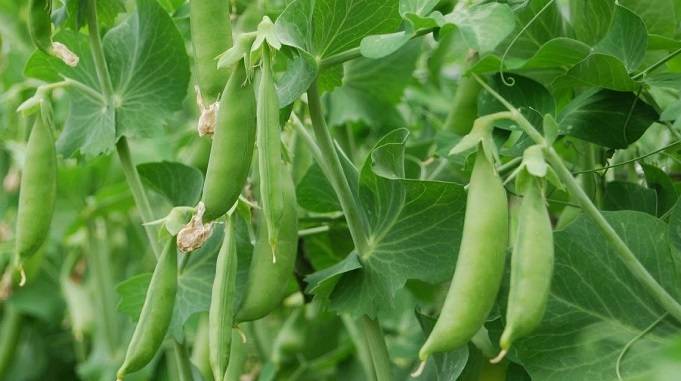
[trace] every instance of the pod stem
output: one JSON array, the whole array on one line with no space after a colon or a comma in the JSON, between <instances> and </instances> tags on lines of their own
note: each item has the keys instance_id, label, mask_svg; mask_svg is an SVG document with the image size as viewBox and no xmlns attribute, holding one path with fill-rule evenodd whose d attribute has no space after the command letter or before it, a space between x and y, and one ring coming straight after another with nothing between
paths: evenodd
<instances>
[{"instance_id":1,"label":"pod stem","mask_svg":"<svg viewBox=\"0 0 681 381\"><path fill-rule=\"evenodd\" d=\"M509 102L499 94L477 75L473 74L474 78L492 95L509 110L503 118L513 121L534 141L544 147L546 158L560 179L565 185L569 193L581 207L583 212L591 219L613 247L628 270L648 291L655 300L678 321L681 322L681 306L658 282L641 263L636 256L601 213L581 187L567 167L560 156L553 147L549 146L544 138L524 116Z\"/></svg>"},{"instance_id":2,"label":"pod stem","mask_svg":"<svg viewBox=\"0 0 681 381\"><path fill-rule=\"evenodd\" d=\"M427 360L422 360L424 361L421 361L417 369L413 371L410 375L413 378L417 378L421 376L424 370L427 363Z\"/></svg>"},{"instance_id":3,"label":"pod stem","mask_svg":"<svg viewBox=\"0 0 681 381\"><path fill-rule=\"evenodd\" d=\"M508 352L506 349L502 349L498 354L497 356L489 360L491 364L497 364L501 362L504 359Z\"/></svg>"}]
</instances>

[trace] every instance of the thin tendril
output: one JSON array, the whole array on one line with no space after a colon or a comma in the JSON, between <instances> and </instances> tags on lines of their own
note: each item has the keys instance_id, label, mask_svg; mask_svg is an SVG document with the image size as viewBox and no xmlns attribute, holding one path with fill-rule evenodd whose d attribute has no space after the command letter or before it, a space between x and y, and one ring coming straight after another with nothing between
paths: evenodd
<instances>
[{"instance_id":1,"label":"thin tendril","mask_svg":"<svg viewBox=\"0 0 681 381\"><path fill-rule=\"evenodd\" d=\"M549 6L553 4L554 0L549 0L532 18L514 37L510 43L506 48L502 56L500 63L499 70L501 79L504 84L509 87L514 86L516 80L512 77L506 78L504 75L504 63L506 58L512 47L517 41L519 38Z\"/></svg>"},{"instance_id":2,"label":"thin tendril","mask_svg":"<svg viewBox=\"0 0 681 381\"><path fill-rule=\"evenodd\" d=\"M616 374L619 381L623 381L620 369L621 367L621 362L624 356L633 344L647 334L658 324L665 318L667 317L668 313L665 312L656 320L644 330L637 335L628 342L623 348L618 357L616 361Z\"/></svg>"}]
</instances>

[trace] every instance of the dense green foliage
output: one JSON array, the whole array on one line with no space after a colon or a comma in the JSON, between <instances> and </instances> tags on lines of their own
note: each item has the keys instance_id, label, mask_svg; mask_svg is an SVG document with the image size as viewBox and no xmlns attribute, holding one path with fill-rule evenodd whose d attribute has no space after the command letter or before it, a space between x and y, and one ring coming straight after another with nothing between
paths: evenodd
<instances>
[{"instance_id":1,"label":"dense green foliage","mask_svg":"<svg viewBox=\"0 0 681 381\"><path fill-rule=\"evenodd\" d=\"M304 380L431 381L672 381L681 371L681 0L0 0L0 380L171 381Z\"/></svg>"}]
</instances>

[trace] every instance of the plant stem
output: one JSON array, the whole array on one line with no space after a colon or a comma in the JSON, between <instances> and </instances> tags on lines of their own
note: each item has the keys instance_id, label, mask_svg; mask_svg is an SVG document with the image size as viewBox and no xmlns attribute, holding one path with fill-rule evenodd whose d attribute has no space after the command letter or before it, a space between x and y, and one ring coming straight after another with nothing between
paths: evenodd
<instances>
[{"instance_id":1,"label":"plant stem","mask_svg":"<svg viewBox=\"0 0 681 381\"><path fill-rule=\"evenodd\" d=\"M101 315L100 326L105 335L110 353L115 352L118 347L119 334L115 308L116 302L113 279L111 275L111 264L109 260L109 251L106 244L107 240L106 232L103 220L97 220L88 222L88 235L89 243L86 248L88 262L93 271L92 278L96 289L97 301Z\"/></svg>"},{"instance_id":2,"label":"plant stem","mask_svg":"<svg viewBox=\"0 0 681 381\"><path fill-rule=\"evenodd\" d=\"M376 381L391 381L392 377L391 364L385 341L378 321L372 319L367 316L363 316L360 320L361 327L365 338L367 342L374 370L376 377Z\"/></svg>"},{"instance_id":3,"label":"plant stem","mask_svg":"<svg viewBox=\"0 0 681 381\"><path fill-rule=\"evenodd\" d=\"M322 113L320 96L318 92L316 80L308 90L308 101L313 130L319 150L320 158L323 162L322 169L326 169L325 174L328 178L335 192L339 199L341 206L346 217L354 244L359 253L362 254L369 252L369 244L367 232L369 231L366 217L361 210L348 182L334 143L327 127Z\"/></svg>"},{"instance_id":4,"label":"plant stem","mask_svg":"<svg viewBox=\"0 0 681 381\"><path fill-rule=\"evenodd\" d=\"M172 340L173 343L175 359L175 363L177 364L178 373L180 381L193 381L192 370L188 355L184 344L179 342L176 338Z\"/></svg>"},{"instance_id":5,"label":"plant stem","mask_svg":"<svg viewBox=\"0 0 681 381\"><path fill-rule=\"evenodd\" d=\"M22 314L11 305L12 304L4 303L4 312L2 322L0 326L0 379L4 379L5 374L12 364L13 357L17 351L17 345L21 330Z\"/></svg>"},{"instance_id":6,"label":"plant stem","mask_svg":"<svg viewBox=\"0 0 681 381\"><path fill-rule=\"evenodd\" d=\"M135 202L138 208L143 223L153 221L153 212L142 183L136 168L132 161L129 147L125 137L121 137L116 145L117 150L121 165ZM145 225L144 228L153 250L154 254L158 258L162 250L157 239L157 230L156 226L149 225Z\"/></svg>"},{"instance_id":7,"label":"plant stem","mask_svg":"<svg viewBox=\"0 0 681 381\"><path fill-rule=\"evenodd\" d=\"M319 67L320 71L329 67L349 61L358 58L362 57L360 47L355 47L355 48L327 57L323 59L319 62ZM437 28L430 28L421 30L415 33L411 38L412 39L428 34L434 31Z\"/></svg>"},{"instance_id":8,"label":"plant stem","mask_svg":"<svg viewBox=\"0 0 681 381\"><path fill-rule=\"evenodd\" d=\"M96 0L88 0L87 9L89 40L98 79L103 91L105 98L110 101L113 94L113 89L104 53L103 51L97 18L96 8Z\"/></svg>"},{"instance_id":9,"label":"plant stem","mask_svg":"<svg viewBox=\"0 0 681 381\"><path fill-rule=\"evenodd\" d=\"M648 291L662 307L681 323L681 306L657 281L638 260L635 255L608 222L572 175L555 149L548 146L544 138L518 110L477 76L475 76L482 86L503 104L510 112L510 119L517 123L522 130L533 140L538 144L545 146L546 158L577 203L581 206L583 211L598 227L613 247L624 264L632 274Z\"/></svg>"},{"instance_id":10,"label":"plant stem","mask_svg":"<svg viewBox=\"0 0 681 381\"><path fill-rule=\"evenodd\" d=\"M681 53L681 48L678 48L669 54L645 69L641 72L633 76L631 79L636 80L644 78L647 74L656 69L670 60L680 53Z\"/></svg>"},{"instance_id":11,"label":"plant stem","mask_svg":"<svg viewBox=\"0 0 681 381\"><path fill-rule=\"evenodd\" d=\"M373 365L368 345L361 332L355 320L348 315L343 314L341 317L343 323L355 347L360 362L363 368L367 381L375 381L376 379Z\"/></svg>"}]
</instances>

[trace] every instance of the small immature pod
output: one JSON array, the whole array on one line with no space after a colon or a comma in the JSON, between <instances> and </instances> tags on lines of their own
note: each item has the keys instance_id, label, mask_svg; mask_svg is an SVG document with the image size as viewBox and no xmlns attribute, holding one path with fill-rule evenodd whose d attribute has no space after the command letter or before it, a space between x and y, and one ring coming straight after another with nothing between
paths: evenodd
<instances>
[{"instance_id":1,"label":"small immature pod","mask_svg":"<svg viewBox=\"0 0 681 381\"><path fill-rule=\"evenodd\" d=\"M47 238L55 207L57 183L57 159L51 127L39 115L36 119L27 144L26 159L21 179L16 230L15 265L20 267L23 262L40 248Z\"/></svg>"},{"instance_id":2,"label":"small immature pod","mask_svg":"<svg viewBox=\"0 0 681 381\"><path fill-rule=\"evenodd\" d=\"M29 0L28 24L29 34L34 45L40 50L45 53L56 57L60 59L69 66L74 67L78 65L79 57L70 50L62 43L52 41L52 26L51 22L52 0Z\"/></svg>"},{"instance_id":3,"label":"small immature pod","mask_svg":"<svg viewBox=\"0 0 681 381\"><path fill-rule=\"evenodd\" d=\"M525 174L527 178L518 218L518 228L512 255L510 288L506 316L506 326L500 339L501 357L509 349L513 341L529 334L541 323L550 291L550 287L553 270L554 256L553 233L552 226L541 184L541 179Z\"/></svg>"},{"instance_id":4,"label":"small immature pod","mask_svg":"<svg viewBox=\"0 0 681 381\"><path fill-rule=\"evenodd\" d=\"M284 202L281 189L283 182L282 176L285 169L282 160L279 114L279 105L272 73L269 46L263 45L263 51L262 66L257 97L257 135L258 161L260 184L260 195L264 217L267 227L269 244L272 248L273 262L277 261L278 245L278 234L284 207Z\"/></svg>"},{"instance_id":5,"label":"small immature pod","mask_svg":"<svg viewBox=\"0 0 681 381\"><path fill-rule=\"evenodd\" d=\"M479 146L472 173L468 193L463 233L454 275L440 315L432 331L418 354L423 362L433 353L448 351L466 344L483 325L495 301L503 277L506 251L508 243L508 203L505 189L491 162Z\"/></svg>"},{"instance_id":6,"label":"small immature pod","mask_svg":"<svg viewBox=\"0 0 681 381\"><path fill-rule=\"evenodd\" d=\"M160 347L165 337L172 317L177 287L177 249L174 236L168 242L162 254L159 258L146 294L144 304L138 322L128 346L124 362L117 372L117 381L122 381L125 375L138 370L142 368L150 362Z\"/></svg>"},{"instance_id":7,"label":"small immature pod","mask_svg":"<svg viewBox=\"0 0 681 381\"><path fill-rule=\"evenodd\" d=\"M211 302L209 312L209 327L208 331L209 345L209 358L215 380L223 380L226 371L229 363L232 334L232 326L235 308L236 286L237 257L236 234L234 224L234 216L229 215L225 224L225 235L223 243L217 258L216 271L212 289Z\"/></svg>"}]
</instances>

